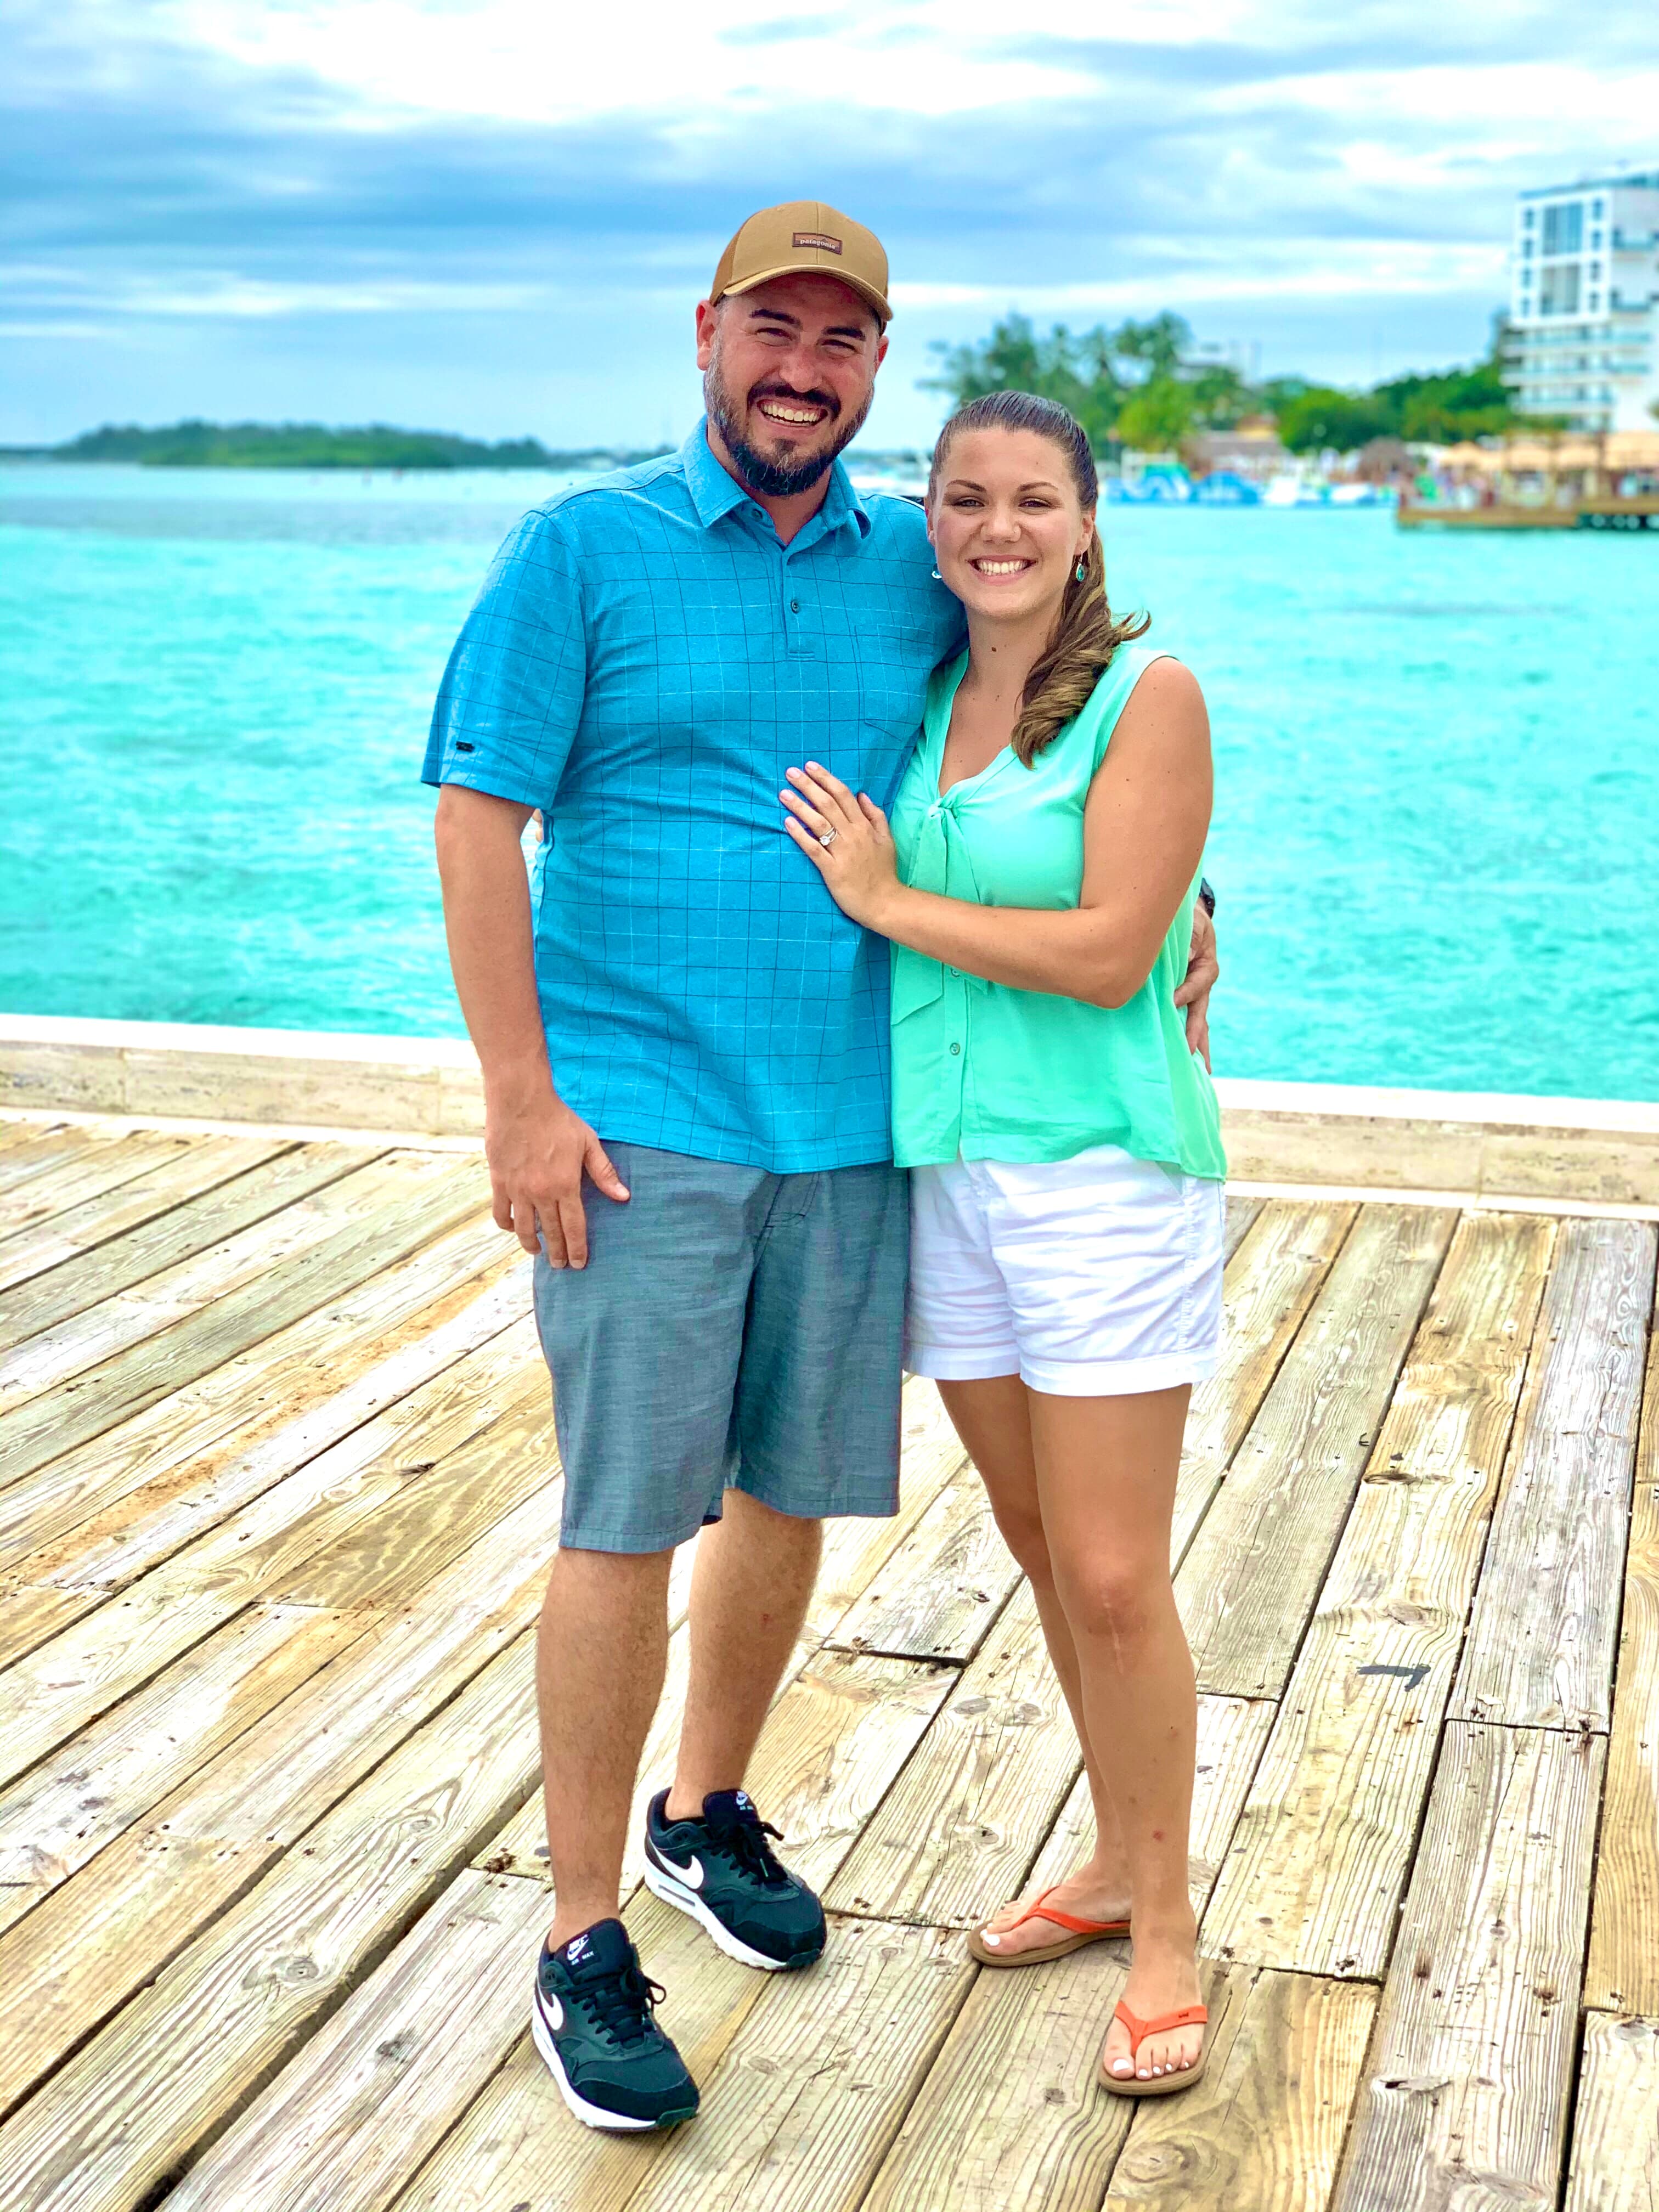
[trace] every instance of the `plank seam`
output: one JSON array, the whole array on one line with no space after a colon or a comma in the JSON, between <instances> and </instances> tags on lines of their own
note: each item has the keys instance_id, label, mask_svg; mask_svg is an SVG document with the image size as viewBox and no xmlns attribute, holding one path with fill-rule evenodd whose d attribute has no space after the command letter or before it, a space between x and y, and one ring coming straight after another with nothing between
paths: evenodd
<instances>
[{"instance_id":1,"label":"plank seam","mask_svg":"<svg viewBox=\"0 0 1659 2212\"><path fill-rule=\"evenodd\" d=\"M353 1966L305 2021L302 2032L291 2033L284 2047L274 2051L266 2064L252 2071L215 2119L185 2148L173 2167L133 2209L139 2212L146 2203L156 2205L192 2171L203 2157L328 2023L357 1990L368 1981L462 1873L467 1871L479 1834L503 1823L501 1818L480 1820L471 1836L457 1838L449 1854L433 1865L431 1881L423 1892L413 1890L407 1905L385 1923ZM267 1878L289 1859L295 1845L292 1843L260 1870L259 1881ZM53 2077L50 2070L35 2087L41 2087ZM198 1941L207 1930L197 1929L191 1941ZM453 1701L446 1699L428 1719Z\"/></svg>"},{"instance_id":2,"label":"plank seam","mask_svg":"<svg viewBox=\"0 0 1659 2212\"><path fill-rule=\"evenodd\" d=\"M1601 1853L1612 1766L1612 1735L1622 1687L1619 1677L1626 1613L1629 1595L1629 1554L1632 1539L1637 1487L1642 1478L1642 1442L1650 1418L1659 1419L1659 1382L1652 1352L1659 1314L1650 1293L1649 1326L1642 1355L1643 1390L1638 1399L1636 1424L1637 1449L1632 1463L1613 1638L1613 1677L1608 1705L1609 1722L1606 1735L1609 1756L1604 1760L1589 1866L1589 1905L1586 1920L1584 1955L1581 1964L1580 2033L1575 2058L1574 2102L1569 2115L1569 2146L1577 2113L1577 2069L1581 2063L1585 2017L1590 2011L1617 2014L1615 2008L1598 2006L1583 1996L1595 1925ZM1564 2158L1563 2176L1570 2172L1570 2157Z\"/></svg>"},{"instance_id":3,"label":"plank seam","mask_svg":"<svg viewBox=\"0 0 1659 2212\"><path fill-rule=\"evenodd\" d=\"M1413 1833L1383 1959L1383 1982L1392 1966L1410 1886L1420 1851L1452 1718L1451 1712L1497 1512L1512 1455L1521 1444L1520 1425L1538 1349L1540 1331L1545 1328L1549 1279L1556 1259L1557 1239L1552 1238L1547 1267L1505 1433L1490 1504L1485 1515L1478 1560L1469 1581L1457 1648L1449 1671L1446 1695L1438 1719L1434 1751L1417 1808ZM1342 2165L1340 2159L1336 2170L1340 2180ZM1345 2130L1344 2157L1349 2136Z\"/></svg>"},{"instance_id":4,"label":"plank seam","mask_svg":"<svg viewBox=\"0 0 1659 2212\"><path fill-rule=\"evenodd\" d=\"M262 1225L295 1206L321 1196L351 1175L390 1157L390 1149L374 1152L370 1157L339 1167L300 1194L282 1198L234 1231L226 1231L210 1238L197 1250L159 1261L152 1269L115 1291L88 1300L86 1304L58 1316L43 1328L30 1330L27 1335L3 1340L3 1347L9 1353L25 1349L40 1337L113 1299L125 1297L177 1267L185 1266L211 1250L215 1245ZM106 1243L118 1243L123 1237L132 1237L198 1200L215 1196L241 1177L272 1165L271 1160L252 1163L222 1185L211 1186L152 1218L149 1222L138 1224L103 1241ZM89 1255L92 1247L86 1254L72 1254L36 1275L27 1278L11 1288L27 1288L33 1295L50 1285L53 1275ZM45 1386L46 1393L78 1381L82 1375L92 1375L102 1360ZM274 1155L276 1159L289 1159L307 1147L292 1143ZM175 1323L170 1321L131 1342L143 1342ZM43 1393L36 1392L33 1397L17 1401L18 1407L32 1404Z\"/></svg>"},{"instance_id":5,"label":"plank seam","mask_svg":"<svg viewBox=\"0 0 1659 2212\"><path fill-rule=\"evenodd\" d=\"M94 1234L89 1241L58 1260L21 1275L6 1285L8 1291L26 1283L35 1285L60 1267L88 1255L198 1200L221 1193L243 1176L285 1158L300 1147L294 1140L277 1139L266 1156L213 1176L187 1195L158 1206L154 1212L124 1229L112 1229L101 1235ZM0 1265L6 1262L7 1248L82 1208L76 1206L57 1210L37 1223L10 1231L0 1237ZM82 1202L82 1206L112 1199L149 1170L140 1170L126 1182Z\"/></svg>"},{"instance_id":6,"label":"plank seam","mask_svg":"<svg viewBox=\"0 0 1659 2212\"><path fill-rule=\"evenodd\" d=\"M1253 1432L1266 1407L1285 1364L1315 1311L1334 1272L1362 1218L1363 1206L1355 1205L1350 1221L1341 1233L1326 1262L1298 1326L1285 1343L1261 1387L1255 1410L1233 1450L1230 1452L1200 1514L1196 1517L1178 1556L1171 1558L1170 1577L1173 1583L1217 1502L1237 1460ZM1241 1241L1239 1250L1243 1251L1265 1217L1265 1208Z\"/></svg>"},{"instance_id":7,"label":"plank seam","mask_svg":"<svg viewBox=\"0 0 1659 2212\"><path fill-rule=\"evenodd\" d=\"M1366 1478L1364 1467L1356 1479L1340 1525L1336 1528L1316 1583L1314 1598L1304 1616L1288 1657L1278 1692L1267 1692L1276 1705L1282 1703L1318 1611L1319 1596L1323 1592ZM1391 1376L1386 1393L1374 1419L1368 1449L1374 1449L1376 1440L1382 1432L1409 1360L1412 1349L1447 1261L1457 1229L1455 1222L1431 1277L1425 1285L1401 1358ZM1340 1256L1340 1250L1334 1256L1324 1279L1285 1354L1286 1358L1313 1318L1324 1288ZM1222 1686L1207 1686L1208 1695L1250 1695ZM1264 1392L1257 1419L1266 1406L1268 1393ZM1357 1211L1353 1220L1356 1226L1362 1217L1363 1208ZM1214 1495L1218 1498L1223 1484L1218 1483ZM1199 1685L1200 1692L1206 1692L1207 1687L1201 1680ZM1234 1460L1230 1458L1227 1469L1230 1473ZM1251 1433L1256 1422L1251 1421Z\"/></svg>"},{"instance_id":8,"label":"plank seam","mask_svg":"<svg viewBox=\"0 0 1659 2212\"><path fill-rule=\"evenodd\" d=\"M30 1562L60 1547L107 1508L98 1504L82 1519L57 1532L52 1540L20 1557L4 1576L4 1593L27 1589L99 1589L107 1603L130 1589L264 1497L283 1482L294 1479L319 1459L333 1451L420 1391L429 1388L465 1359L476 1358L520 1323L520 1317L507 1320L474 1344L462 1346L451 1358L428 1373L412 1378L407 1386L289 1467L279 1470L264 1487L239 1498L216 1518L198 1528L181 1529L179 1542L149 1559L124 1578L101 1583L41 1583L32 1581L26 1571ZM0 1674L53 1639L48 1635L40 1644L17 1650L0 1662ZM483 1428L471 1432L454 1446L455 1451L468 1449L495 1424L487 1421ZM181 1389L194 1389L220 1373L239 1356L222 1364ZM78 1626L101 1608L94 1605L67 1626ZM296 1571L314 1554L307 1554L293 1564ZM373 1514L365 1517L365 1528L373 1521Z\"/></svg>"}]
</instances>

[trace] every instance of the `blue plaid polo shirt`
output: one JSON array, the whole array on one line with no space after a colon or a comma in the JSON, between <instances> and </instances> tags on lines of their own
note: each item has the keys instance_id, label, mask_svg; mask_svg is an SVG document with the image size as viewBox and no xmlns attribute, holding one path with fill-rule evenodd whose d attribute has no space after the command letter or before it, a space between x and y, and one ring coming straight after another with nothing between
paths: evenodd
<instances>
[{"instance_id":1,"label":"blue plaid polo shirt","mask_svg":"<svg viewBox=\"0 0 1659 2212\"><path fill-rule=\"evenodd\" d=\"M782 831L784 769L812 757L887 805L920 728L929 672L961 640L961 608L936 581L921 509L897 497L859 498L838 462L822 509L785 548L766 513L715 460L701 424L678 453L565 490L526 516L501 549L450 658L435 707L422 775L542 809L545 830L532 884L538 983L554 1079L562 1097L604 1137L788 1173L890 1159L887 945L842 915L810 863Z\"/></svg>"}]
</instances>

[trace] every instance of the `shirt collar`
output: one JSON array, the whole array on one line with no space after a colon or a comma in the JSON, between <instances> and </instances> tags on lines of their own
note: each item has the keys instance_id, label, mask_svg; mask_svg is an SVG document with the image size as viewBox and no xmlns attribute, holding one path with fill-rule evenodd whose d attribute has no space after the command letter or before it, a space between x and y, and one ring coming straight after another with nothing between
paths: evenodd
<instances>
[{"instance_id":1,"label":"shirt collar","mask_svg":"<svg viewBox=\"0 0 1659 2212\"><path fill-rule=\"evenodd\" d=\"M688 487L700 523L706 530L749 501L749 495L714 455L707 440L706 422L700 422L680 449ZM822 507L792 542L792 550L799 549L851 523L863 537L868 537L872 524L839 458L830 470L829 488Z\"/></svg>"}]
</instances>

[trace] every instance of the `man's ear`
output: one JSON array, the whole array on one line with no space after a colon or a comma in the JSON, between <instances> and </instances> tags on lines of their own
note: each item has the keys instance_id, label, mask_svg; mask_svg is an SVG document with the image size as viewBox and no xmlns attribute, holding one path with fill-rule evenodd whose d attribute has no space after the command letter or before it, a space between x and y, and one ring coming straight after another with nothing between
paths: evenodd
<instances>
[{"instance_id":1,"label":"man's ear","mask_svg":"<svg viewBox=\"0 0 1659 2212\"><path fill-rule=\"evenodd\" d=\"M707 369L710 363L719 321L720 303L704 300L698 303L696 312L696 362L698 369Z\"/></svg>"},{"instance_id":2,"label":"man's ear","mask_svg":"<svg viewBox=\"0 0 1659 2212\"><path fill-rule=\"evenodd\" d=\"M889 343L888 337L884 331L878 337L875 366L878 371L887 354Z\"/></svg>"}]
</instances>

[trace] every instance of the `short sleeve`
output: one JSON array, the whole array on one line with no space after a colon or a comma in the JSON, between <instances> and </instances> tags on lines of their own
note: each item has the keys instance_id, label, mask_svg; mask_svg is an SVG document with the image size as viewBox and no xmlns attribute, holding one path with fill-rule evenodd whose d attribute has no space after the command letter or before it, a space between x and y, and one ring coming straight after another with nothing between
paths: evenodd
<instances>
[{"instance_id":1,"label":"short sleeve","mask_svg":"<svg viewBox=\"0 0 1659 2212\"><path fill-rule=\"evenodd\" d=\"M499 551L450 655L435 704L422 774L428 785L456 784L533 807L547 807L554 799L582 712L586 676L586 628L578 564L556 514L538 509L524 517Z\"/></svg>"}]
</instances>

